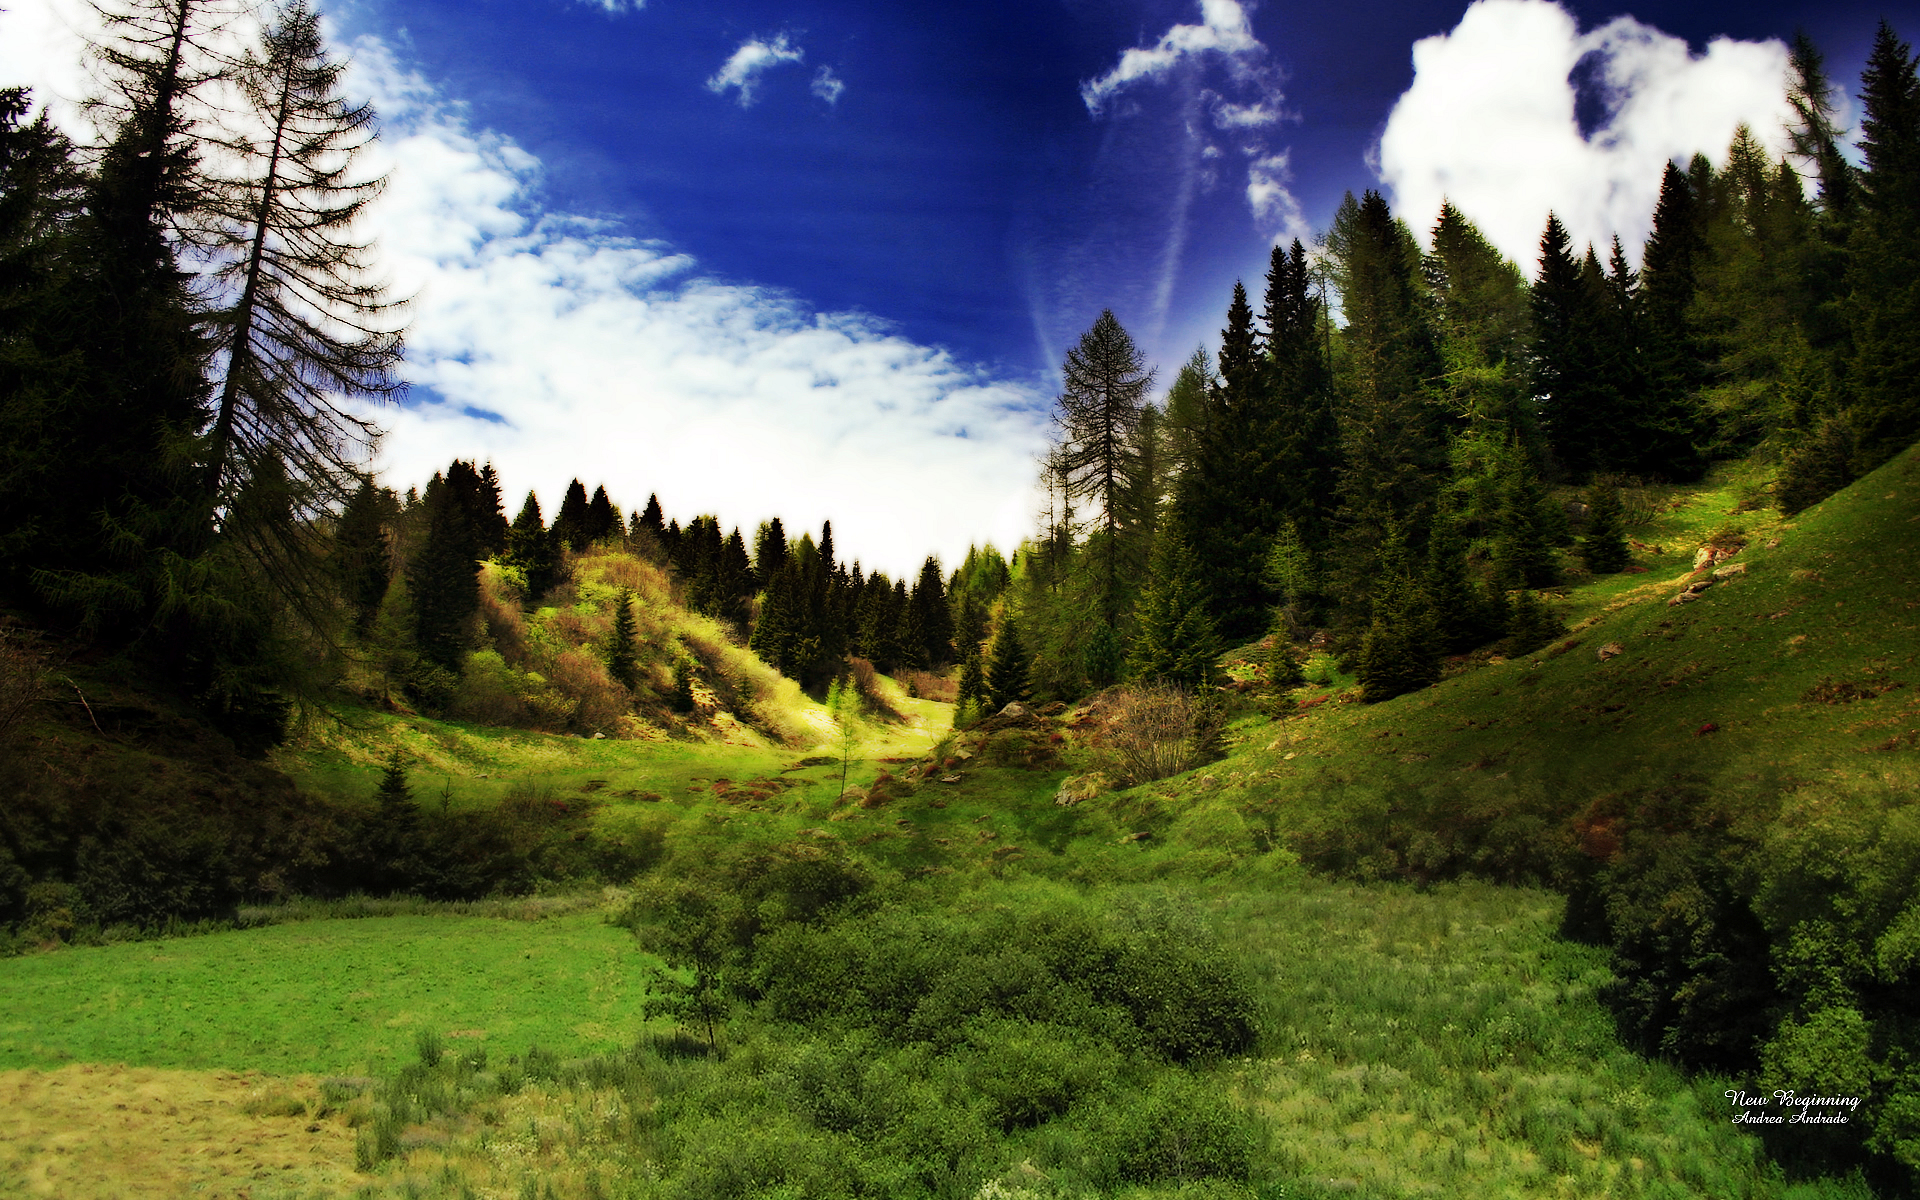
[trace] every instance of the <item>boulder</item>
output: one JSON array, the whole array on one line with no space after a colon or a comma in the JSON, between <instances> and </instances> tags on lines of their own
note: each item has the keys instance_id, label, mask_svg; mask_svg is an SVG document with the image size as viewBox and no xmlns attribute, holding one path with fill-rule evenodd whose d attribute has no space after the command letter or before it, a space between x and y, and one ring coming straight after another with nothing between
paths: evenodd
<instances>
[{"instance_id":1,"label":"boulder","mask_svg":"<svg viewBox=\"0 0 1920 1200\"><path fill-rule=\"evenodd\" d=\"M1668 606L1676 606L1691 602L1699 598L1715 582L1711 577L1690 583L1684 590L1669 599Z\"/></svg>"},{"instance_id":2,"label":"boulder","mask_svg":"<svg viewBox=\"0 0 1920 1200\"><path fill-rule=\"evenodd\" d=\"M1746 574L1749 564L1743 563L1733 563L1723 566L1717 567L1712 574L1713 579L1723 581L1733 577Z\"/></svg>"},{"instance_id":3,"label":"boulder","mask_svg":"<svg viewBox=\"0 0 1920 1200\"><path fill-rule=\"evenodd\" d=\"M1031 711L1024 703L1015 701L1008 704L996 715L1000 717L1013 718L1023 718L1029 716Z\"/></svg>"},{"instance_id":4,"label":"boulder","mask_svg":"<svg viewBox=\"0 0 1920 1200\"><path fill-rule=\"evenodd\" d=\"M1062 806L1070 806L1090 799L1113 787L1105 773L1097 771L1064 779L1055 798L1055 803Z\"/></svg>"}]
</instances>

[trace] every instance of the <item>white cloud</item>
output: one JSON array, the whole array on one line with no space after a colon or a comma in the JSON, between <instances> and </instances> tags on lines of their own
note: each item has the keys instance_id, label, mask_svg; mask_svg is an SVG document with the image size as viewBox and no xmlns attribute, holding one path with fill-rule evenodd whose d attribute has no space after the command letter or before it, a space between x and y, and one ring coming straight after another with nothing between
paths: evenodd
<instances>
[{"instance_id":1,"label":"white cloud","mask_svg":"<svg viewBox=\"0 0 1920 1200\"><path fill-rule=\"evenodd\" d=\"M637 12L644 8L644 0L576 0L576 2L591 7L599 8L610 15L619 15L629 12Z\"/></svg>"},{"instance_id":2,"label":"white cloud","mask_svg":"<svg viewBox=\"0 0 1920 1200\"><path fill-rule=\"evenodd\" d=\"M811 91L813 95L823 100L830 105L835 105L845 90L845 82L838 77L829 66L822 65L816 72L811 84Z\"/></svg>"},{"instance_id":3,"label":"white cloud","mask_svg":"<svg viewBox=\"0 0 1920 1200\"><path fill-rule=\"evenodd\" d=\"M1784 147L1786 48L1780 43L1715 39L1699 57L1681 40L1624 16L1582 35L1571 15L1552 0L1476 0L1451 33L1425 38L1413 46L1415 81L1394 107L1378 146L1378 170L1398 210L1416 230L1431 226L1443 199L1450 199L1507 255L1531 272L1537 260L1539 238L1550 209L1558 214L1578 244L1602 245L1617 231L1634 254L1647 236L1665 162L1703 151L1720 163L1737 126L1744 122L1777 153ZM1576 119L1576 89L1569 77L1589 54L1588 68L1603 90L1608 116L1585 138Z\"/></svg>"},{"instance_id":4,"label":"white cloud","mask_svg":"<svg viewBox=\"0 0 1920 1200\"><path fill-rule=\"evenodd\" d=\"M516 508L526 489L537 489L549 519L569 478L605 483L616 503L637 508L652 491L681 519L708 510L745 527L779 514L795 533L832 518L841 553L896 573L912 570L931 551L953 566L971 540L1015 544L1029 526L1035 454L1044 442L1043 399L1024 385L995 379L859 313L817 313L789 294L705 278L693 260L665 245L625 238L596 222L537 210L541 164L510 140L468 127L373 41L356 49L356 84L372 92L387 131L380 145L392 178L373 223L398 293L415 295L405 373L445 399L380 410L375 416L390 430L378 461L394 484L422 481L454 456L493 460Z\"/></svg>"},{"instance_id":5,"label":"white cloud","mask_svg":"<svg viewBox=\"0 0 1920 1200\"><path fill-rule=\"evenodd\" d=\"M421 387L407 404L370 412L388 431L376 464L394 487L417 486L455 457L494 461L515 510L528 489L537 490L549 520L570 478L603 484L629 510L655 491L673 516L715 511L729 527L780 515L795 534L831 518L841 554L900 575L934 551L951 567L976 540L1012 547L1031 527L1035 455L1045 445L1045 397L1024 383L998 379L857 313L819 313L789 294L704 277L695 261L665 245L622 237L600 222L539 210L542 163L510 139L465 125L454 105L376 40L355 44L352 86L376 101L384 133L373 151L391 183L368 221L395 295L413 296L404 376ZM78 100L86 91L84 74L58 72L77 60L83 0L17 0L0 14L0 75Z\"/></svg>"},{"instance_id":6,"label":"white cloud","mask_svg":"<svg viewBox=\"0 0 1920 1200\"><path fill-rule=\"evenodd\" d=\"M1152 46L1125 49L1115 67L1097 79L1081 83L1080 94L1089 111L1097 116L1117 93L1132 83L1164 77L1183 61L1218 54L1238 70L1246 69L1245 63L1235 60L1258 59L1265 54L1265 48L1252 34L1246 13L1238 0L1199 0L1203 22L1198 25L1175 24Z\"/></svg>"},{"instance_id":7,"label":"white cloud","mask_svg":"<svg viewBox=\"0 0 1920 1200\"><path fill-rule=\"evenodd\" d=\"M723 96L729 89L737 89L737 102L744 108L752 105L761 75L783 64L802 62L804 51L791 43L787 35L782 33L769 40L753 38L741 44L716 73L705 83L708 89Z\"/></svg>"},{"instance_id":8,"label":"white cloud","mask_svg":"<svg viewBox=\"0 0 1920 1200\"><path fill-rule=\"evenodd\" d=\"M1270 145L1266 131L1292 117L1284 107L1280 72L1270 64L1267 47L1253 34L1246 9L1238 0L1198 0L1201 24L1175 24L1151 46L1125 49L1111 71L1080 85L1080 94L1090 114L1097 118L1117 110L1114 102L1124 91L1147 84L1171 84L1184 90L1189 103L1205 109L1212 129L1225 135L1246 164L1248 206L1256 224L1279 238L1304 237L1310 232L1299 204L1288 188L1287 152ZM1195 179L1182 178L1157 296L1168 297L1185 239L1184 225ZM1188 124L1187 136L1198 148L1186 171L1210 190L1218 176L1212 161L1223 156L1196 122ZM1211 73L1216 86L1201 86Z\"/></svg>"}]
</instances>

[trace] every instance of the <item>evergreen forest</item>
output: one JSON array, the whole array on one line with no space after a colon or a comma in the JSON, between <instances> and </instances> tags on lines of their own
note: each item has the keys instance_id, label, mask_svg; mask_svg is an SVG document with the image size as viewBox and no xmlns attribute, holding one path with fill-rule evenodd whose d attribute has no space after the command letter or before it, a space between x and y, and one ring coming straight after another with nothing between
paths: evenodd
<instances>
[{"instance_id":1,"label":"evergreen forest","mask_svg":"<svg viewBox=\"0 0 1920 1200\"><path fill-rule=\"evenodd\" d=\"M576 477L560 496L505 495L494 463L455 459L424 481L370 474L380 404L403 398L407 304L389 291L360 219L386 185L365 169L378 126L307 1L121 0L93 48L95 144L70 141L23 87L0 88L0 1093L27 1121L0 1124L0 1192L112 1196L145 1170L166 1195L244 1180L197 1157L138 1166L153 1107L200 1095L260 1172L255 1195L609 1197L1398 1197L1487 1189L1520 1196L1901 1197L1920 1188L1920 646L1920 60L1883 21L1845 129L1819 49L1793 45L1784 158L1767 130L1665 166L1644 250L1579 244L1545 212L1535 261L1509 262L1461 210L1397 214L1379 191L1348 197L1313 245L1292 239L1226 298L1218 340L1162 375L1109 309L1064 356L1032 533L894 578L836 547L833 527L740 526ZM135 1142L94 1146L98 1179L52 1159L49 1139L126 1109ZM1783 1096L1828 1098L1844 1121L1770 1125ZM68 1080L99 1112L59 1107L47 1081Z\"/></svg>"}]
</instances>

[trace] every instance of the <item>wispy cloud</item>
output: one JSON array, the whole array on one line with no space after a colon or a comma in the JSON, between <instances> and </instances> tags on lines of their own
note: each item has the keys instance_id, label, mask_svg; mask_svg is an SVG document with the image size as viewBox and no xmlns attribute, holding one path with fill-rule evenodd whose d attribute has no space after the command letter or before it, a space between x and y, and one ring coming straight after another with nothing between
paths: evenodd
<instances>
[{"instance_id":1,"label":"wispy cloud","mask_svg":"<svg viewBox=\"0 0 1920 1200\"><path fill-rule=\"evenodd\" d=\"M1080 94L1090 112L1099 115L1117 94L1133 83L1165 77L1183 62L1217 56L1238 72L1249 69L1265 55L1265 48L1252 34L1246 12L1237 0L1200 0L1202 23L1197 25L1175 24L1153 46L1128 48L1110 71L1096 79L1081 83Z\"/></svg>"},{"instance_id":2,"label":"wispy cloud","mask_svg":"<svg viewBox=\"0 0 1920 1200\"><path fill-rule=\"evenodd\" d=\"M811 94L834 106L845 91L846 85L834 72L831 67L823 65L817 69L811 84Z\"/></svg>"},{"instance_id":3,"label":"wispy cloud","mask_svg":"<svg viewBox=\"0 0 1920 1200\"><path fill-rule=\"evenodd\" d=\"M639 12L644 6L645 0L574 0L574 2L590 7L598 8L610 15L619 15L629 12Z\"/></svg>"},{"instance_id":4,"label":"wispy cloud","mask_svg":"<svg viewBox=\"0 0 1920 1200\"><path fill-rule=\"evenodd\" d=\"M723 95L735 89L737 102L744 108L753 105L759 80L766 72L785 64L798 64L804 59L804 50L792 44L787 34L781 33L770 40L752 38L741 44L716 73L706 83L707 88L717 94ZM816 79L815 90L820 90Z\"/></svg>"},{"instance_id":5,"label":"wispy cloud","mask_svg":"<svg viewBox=\"0 0 1920 1200\"><path fill-rule=\"evenodd\" d=\"M1272 145L1267 132L1293 116L1285 108L1281 72L1271 63L1268 49L1252 32L1246 8L1237 0L1199 0L1201 23L1172 25L1152 46L1127 48L1110 71L1080 85L1080 96L1092 116L1106 115L1123 92L1142 84L1172 84L1205 107L1208 125L1238 152L1246 166L1245 200L1256 223L1277 237L1303 236L1309 232L1299 205L1288 188L1287 152ZM1190 126L1200 159L1219 158L1219 148ZM1203 171L1202 162L1195 160L1189 170ZM1190 197L1190 189L1183 186L1180 195ZM1169 244L1185 241L1177 233ZM1186 204L1178 206L1184 220Z\"/></svg>"},{"instance_id":6,"label":"wispy cloud","mask_svg":"<svg viewBox=\"0 0 1920 1200\"><path fill-rule=\"evenodd\" d=\"M1378 146L1378 169L1399 210L1416 229L1431 224L1443 199L1451 199L1506 255L1531 270L1549 208L1558 214L1578 242L1605 243L1616 231L1634 252L1645 241L1665 162L1703 152L1718 161L1741 123L1779 152L1788 113L1783 97L1788 50L1780 43L1716 39L1697 57L1682 40L1624 16L1582 35L1572 14L1550 0L1477 0L1450 33L1425 38L1414 46L1415 80L1393 109ZM1583 133L1578 115L1579 77L1602 117Z\"/></svg>"}]
</instances>

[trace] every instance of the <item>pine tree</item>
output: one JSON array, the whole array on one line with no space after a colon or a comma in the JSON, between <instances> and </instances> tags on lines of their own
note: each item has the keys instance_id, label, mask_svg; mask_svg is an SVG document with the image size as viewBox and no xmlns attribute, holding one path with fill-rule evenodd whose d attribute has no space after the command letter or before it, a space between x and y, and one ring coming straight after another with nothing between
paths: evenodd
<instances>
[{"instance_id":1,"label":"pine tree","mask_svg":"<svg viewBox=\"0 0 1920 1200\"><path fill-rule=\"evenodd\" d=\"M924 562L911 594L910 602L919 628L921 655L929 666L937 669L951 663L954 657L953 639L955 630L939 560L930 555Z\"/></svg>"},{"instance_id":2,"label":"pine tree","mask_svg":"<svg viewBox=\"0 0 1920 1200\"><path fill-rule=\"evenodd\" d=\"M1440 677L1441 643L1430 600L1414 573L1405 539L1398 529L1391 529L1379 555L1380 573L1371 590L1371 622L1361 642L1357 674L1366 702L1378 702L1429 686Z\"/></svg>"},{"instance_id":3,"label":"pine tree","mask_svg":"<svg viewBox=\"0 0 1920 1200\"><path fill-rule=\"evenodd\" d=\"M396 505L390 493L375 486L371 478L364 476L347 503L334 530L332 565L337 585L350 610L355 631L364 637L369 632L386 592L392 572L392 554L386 524Z\"/></svg>"},{"instance_id":4,"label":"pine tree","mask_svg":"<svg viewBox=\"0 0 1920 1200\"><path fill-rule=\"evenodd\" d=\"M1263 666L1263 682L1270 696L1282 697L1305 682L1304 671L1284 627L1278 625L1269 633L1269 643Z\"/></svg>"},{"instance_id":5,"label":"pine tree","mask_svg":"<svg viewBox=\"0 0 1920 1200\"><path fill-rule=\"evenodd\" d=\"M1106 310L1067 355L1063 368L1064 386L1055 408L1057 473L1067 499L1088 499L1100 537L1093 567L1102 615L1111 624L1122 610L1131 546L1122 529L1124 501L1132 468L1131 455L1146 394L1153 377L1136 346L1110 310Z\"/></svg>"},{"instance_id":6,"label":"pine tree","mask_svg":"<svg viewBox=\"0 0 1920 1200\"><path fill-rule=\"evenodd\" d=\"M1550 518L1546 510L1550 501L1530 468L1522 461L1511 465L1501 485L1500 506L1493 558L1495 579L1502 589L1550 586L1557 581L1557 568L1553 553L1553 538Z\"/></svg>"},{"instance_id":7,"label":"pine tree","mask_svg":"<svg viewBox=\"0 0 1920 1200\"><path fill-rule=\"evenodd\" d=\"M422 844L419 813L412 795L400 750L395 746L384 765L382 777L375 794L375 807L367 827L367 849L378 885L376 890L395 891L403 889L418 870Z\"/></svg>"},{"instance_id":8,"label":"pine tree","mask_svg":"<svg viewBox=\"0 0 1920 1200\"><path fill-rule=\"evenodd\" d=\"M473 535L465 510L438 473L429 484L423 502L427 524L422 546L409 559L405 573L415 612L415 639L421 655L445 670L457 672L467 647L470 621L479 608L478 566Z\"/></svg>"},{"instance_id":9,"label":"pine tree","mask_svg":"<svg viewBox=\"0 0 1920 1200\"><path fill-rule=\"evenodd\" d=\"M1508 632L1500 648L1506 657L1519 657L1539 649L1566 632L1565 625L1547 606L1532 588L1521 588L1512 593Z\"/></svg>"},{"instance_id":10,"label":"pine tree","mask_svg":"<svg viewBox=\"0 0 1920 1200\"><path fill-rule=\"evenodd\" d=\"M219 219L208 249L226 260L214 275L235 297L216 325L225 366L208 444L206 493L209 512L226 504L263 461L271 459L284 471L310 513L345 497L378 430L351 402L389 397L402 386L393 371L401 356L401 334L382 284L370 278L370 246L354 237L355 227L386 181L356 171L356 158L375 136L372 107L349 104L340 93L345 64L328 60L316 12L303 0L293 0L264 31L261 53L249 55L238 76L258 136L230 136L222 147L238 172L213 187ZM279 562L296 553L281 530L235 530L227 520L227 533L241 536L255 555ZM291 569L282 564L273 577L292 583Z\"/></svg>"},{"instance_id":11,"label":"pine tree","mask_svg":"<svg viewBox=\"0 0 1920 1200\"><path fill-rule=\"evenodd\" d=\"M586 548L590 540L587 535L589 521L587 494L581 481L576 478L570 482L549 532L556 546L579 552ZM672 532L677 535L677 524Z\"/></svg>"},{"instance_id":12,"label":"pine tree","mask_svg":"<svg viewBox=\"0 0 1920 1200\"><path fill-rule=\"evenodd\" d=\"M622 524L619 514L612 505L603 486L597 486L588 504L582 530L582 535L586 543L590 545L612 537L620 532Z\"/></svg>"},{"instance_id":13,"label":"pine tree","mask_svg":"<svg viewBox=\"0 0 1920 1200\"><path fill-rule=\"evenodd\" d=\"M964 727L981 717L983 706L988 703L988 690L982 654L977 646L963 655L958 681L953 723L959 727Z\"/></svg>"},{"instance_id":14,"label":"pine tree","mask_svg":"<svg viewBox=\"0 0 1920 1200\"><path fill-rule=\"evenodd\" d=\"M1266 550L1283 519L1283 505L1293 486L1284 452L1288 448L1274 408L1274 374L1262 358L1244 286L1235 282L1219 359L1221 384L1210 394L1205 427L1196 441L1192 461L1177 480L1173 514L1206 580L1216 623L1230 634L1247 635L1265 624L1267 606L1261 576Z\"/></svg>"},{"instance_id":15,"label":"pine tree","mask_svg":"<svg viewBox=\"0 0 1920 1200\"><path fill-rule=\"evenodd\" d=\"M1607 362L1605 327L1606 287L1596 260L1586 264L1572 256L1570 238L1556 215L1550 214L1542 237L1539 273L1531 292L1535 337L1531 352L1535 390L1545 433L1557 458L1571 475L1586 476L1601 463L1623 423L1620 398Z\"/></svg>"},{"instance_id":16,"label":"pine tree","mask_svg":"<svg viewBox=\"0 0 1920 1200\"><path fill-rule=\"evenodd\" d=\"M1177 530L1170 530L1155 548L1152 575L1138 613L1136 630L1130 650L1127 669L1131 679L1197 689L1211 685L1222 646L1212 619L1197 561Z\"/></svg>"},{"instance_id":17,"label":"pine tree","mask_svg":"<svg viewBox=\"0 0 1920 1200\"><path fill-rule=\"evenodd\" d=\"M1913 441L1920 432L1920 82L1909 46L1882 20L1860 84L1863 109L1860 144L1866 166L1860 177L1860 217L1853 227L1849 279L1851 285L1853 418L1858 470L1871 470Z\"/></svg>"},{"instance_id":18,"label":"pine tree","mask_svg":"<svg viewBox=\"0 0 1920 1200\"><path fill-rule=\"evenodd\" d=\"M1095 690L1103 689L1119 681L1125 666L1123 645L1111 625L1096 623L1082 650L1082 670L1088 686Z\"/></svg>"},{"instance_id":19,"label":"pine tree","mask_svg":"<svg viewBox=\"0 0 1920 1200\"><path fill-rule=\"evenodd\" d=\"M1338 211L1328 241L1335 281L1348 322L1341 336L1345 365L1340 414L1342 469L1338 484L1339 550L1336 583L1349 613L1361 613L1379 572L1378 555L1392 529L1403 530L1418 544L1432 515L1445 460L1445 409L1428 393L1429 383L1444 376L1422 291L1419 248L1410 230L1393 217L1384 199L1371 190L1358 203L1349 196Z\"/></svg>"},{"instance_id":20,"label":"pine tree","mask_svg":"<svg viewBox=\"0 0 1920 1200\"><path fill-rule=\"evenodd\" d=\"M775 517L760 525L756 532L753 559L753 569L763 585L784 568L788 554L786 539L781 518Z\"/></svg>"},{"instance_id":21,"label":"pine tree","mask_svg":"<svg viewBox=\"0 0 1920 1200\"><path fill-rule=\"evenodd\" d=\"M545 526L535 493L530 491L508 532L506 552L507 561L523 573L528 602L536 603L554 584L558 568L558 553L554 541Z\"/></svg>"},{"instance_id":22,"label":"pine tree","mask_svg":"<svg viewBox=\"0 0 1920 1200\"><path fill-rule=\"evenodd\" d=\"M1686 478L1698 473L1700 462L1693 445L1706 435L1694 394L1707 383L1706 350L1702 343L1694 309L1702 271L1708 267L1705 198L1699 194L1697 181L1670 161L1665 168L1650 235L1642 257L1641 293L1646 333L1645 365L1648 389L1640 425L1661 431L1661 437L1643 445L1643 453L1622 466L1642 473Z\"/></svg>"},{"instance_id":23,"label":"pine tree","mask_svg":"<svg viewBox=\"0 0 1920 1200\"><path fill-rule=\"evenodd\" d=\"M1030 694L1031 658L1021 638L1015 616L1009 611L1002 615L986 671L987 705L991 713L999 713L1009 704L1027 699Z\"/></svg>"},{"instance_id":24,"label":"pine tree","mask_svg":"<svg viewBox=\"0 0 1920 1200\"><path fill-rule=\"evenodd\" d=\"M610 677L629 690L636 688L638 683L636 628L632 609L633 595L630 589L622 588L616 600L605 656Z\"/></svg>"},{"instance_id":25,"label":"pine tree","mask_svg":"<svg viewBox=\"0 0 1920 1200\"><path fill-rule=\"evenodd\" d=\"M1623 509L1618 487L1610 481L1597 478L1587 491L1586 501L1588 508L1587 524L1580 539L1580 554L1588 569L1596 574L1618 573L1628 565L1629 554L1623 521Z\"/></svg>"},{"instance_id":26,"label":"pine tree","mask_svg":"<svg viewBox=\"0 0 1920 1200\"><path fill-rule=\"evenodd\" d=\"M1532 330L1526 280L1463 214L1448 202L1443 204L1431 237L1433 252L1423 264L1433 298L1451 408L1473 428L1501 438L1516 436L1530 444L1535 440L1534 415L1525 392L1524 357Z\"/></svg>"}]
</instances>

